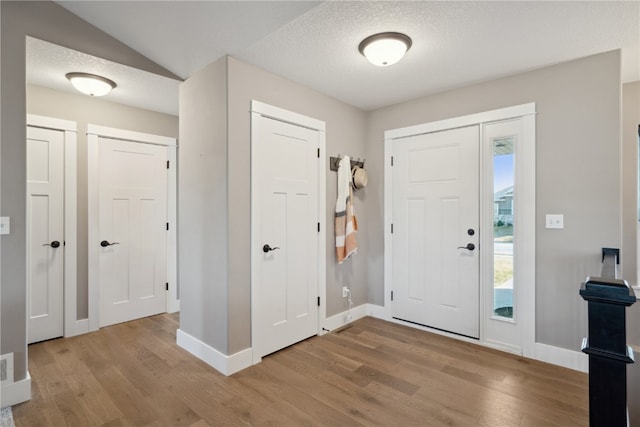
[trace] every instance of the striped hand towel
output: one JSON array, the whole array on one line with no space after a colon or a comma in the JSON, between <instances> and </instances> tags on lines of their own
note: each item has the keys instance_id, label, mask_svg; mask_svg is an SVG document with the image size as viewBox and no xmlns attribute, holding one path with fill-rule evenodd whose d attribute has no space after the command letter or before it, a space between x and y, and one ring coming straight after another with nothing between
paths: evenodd
<instances>
[{"instance_id":1,"label":"striped hand towel","mask_svg":"<svg viewBox=\"0 0 640 427\"><path fill-rule=\"evenodd\" d=\"M357 222L353 206L351 182L351 175L350 158L344 155L340 162L338 170L338 187L335 214L336 252L337 256L337 260L339 264L357 252L357 244L355 236L357 229Z\"/></svg>"}]
</instances>

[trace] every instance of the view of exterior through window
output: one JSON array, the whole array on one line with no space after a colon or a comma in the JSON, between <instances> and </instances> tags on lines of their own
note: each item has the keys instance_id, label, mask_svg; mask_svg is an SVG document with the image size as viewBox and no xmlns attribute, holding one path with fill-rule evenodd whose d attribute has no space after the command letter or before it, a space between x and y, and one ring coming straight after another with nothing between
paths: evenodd
<instances>
[{"instance_id":1,"label":"view of exterior through window","mask_svg":"<svg viewBox=\"0 0 640 427\"><path fill-rule=\"evenodd\" d=\"M512 319L514 315L513 298L514 287L513 274L513 255L514 189L514 149L515 137L501 137L493 140L493 162L494 184L493 188L494 196L493 238L494 290L494 315Z\"/></svg>"}]
</instances>

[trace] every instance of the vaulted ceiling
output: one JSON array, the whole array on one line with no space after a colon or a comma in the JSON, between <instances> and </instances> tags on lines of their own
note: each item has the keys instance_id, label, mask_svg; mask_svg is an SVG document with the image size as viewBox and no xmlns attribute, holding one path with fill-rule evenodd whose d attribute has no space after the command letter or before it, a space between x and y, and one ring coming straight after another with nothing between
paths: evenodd
<instances>
[{"instance_id":1,"label":"vaulted ceiling","mask_svg":"<svg viewBox=\"0 0 640 427\"><path fill-rule=\"evenodd\" d=\"M60 5L181 77L185 78L224 55L231 55L363 109L368 110L451 89L506 76L615 49L622 49L623 82L640 80L640 2L549 1L473 2L441 1L199 1L139 1L57 1ZM402 32L412 37L413 45L403 60L391 67L374 67L358 53L358 43L369 35L384 31Z\"/></svg>"}]
</instances>

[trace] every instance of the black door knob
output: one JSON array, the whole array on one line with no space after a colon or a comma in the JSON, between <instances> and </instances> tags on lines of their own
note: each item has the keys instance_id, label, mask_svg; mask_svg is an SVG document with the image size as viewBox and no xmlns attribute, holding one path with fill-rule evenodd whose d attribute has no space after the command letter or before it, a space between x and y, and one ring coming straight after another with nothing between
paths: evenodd
<instances>
[{"instance_id":1,"label":"black door knob","mask_svg":"<svg viewBox=\"0 0 640 427\"><path fill-rule=\"evenodd\" d=\"M50 243L43 244L42 246L49 246L53 248L57 248L60 247L60 242L55 240Z\"/></svg>"},{"instance_id":2,"label":"black door knob","mask_svg":"<svg viewBox=\"0 0 640 427\"><path fill-rule=\"evenodd\" d=\"M475 234L475 230L471 228L467 230L467 233L469 236L473 236Z\"/></svg>"},{"instance_id":3,"label":"black door knob","mask_svg":"<svg viewBox=\"0 0 640 427\"><path fill-rule=\"evenodd\" d=\"M100 246L103 247L107 247L113 245L117 245L120 243L116 242L111 243L106 240L104 240L100 242Z\"/></svg>"},{"instance_id":4,"label":"black door knob","mask_svg":"<svg viewBox=\"0 0 640 427\"><path fill-rule=\"evenodd\" d=\"M262 247L264 253L267 253L271 251L279 249L279 247L271 247L267 244L266 244Z\"/></svg>"},{"instance_id":5,"label":"black door knob","mask_svg":"<svg viewBox=\"0 0 640 427\"><path fill-rule=\"evenodd\" d=\"M466 249L470 251L473 251L475 249L475 245L473 243L469 243L465 246L461 246L457 248L460 249Z\"/></svg>"}]
</instances>

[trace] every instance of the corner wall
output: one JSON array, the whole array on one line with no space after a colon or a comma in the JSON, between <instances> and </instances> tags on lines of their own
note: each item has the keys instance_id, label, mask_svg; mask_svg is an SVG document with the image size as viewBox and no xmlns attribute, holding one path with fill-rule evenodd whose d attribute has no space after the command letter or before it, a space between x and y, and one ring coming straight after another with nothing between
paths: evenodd
<instances>
[{"instance_id":1,"label":"corner wall","mask_svg":"<svg viewBox=\"0 0 640 427\"><path fill-rule=\"evenodd\" d=\"M586 305L577 292L581 283L587 276L600 274L600 251L602 247L622 247L621 205L620 78L620 51L613 51L501 79L439 94L376 110L368 114L367 133L367 153L371 188L383 189L383 131L536 101L537 112L536 181L536 342L578 351L587 328ZM382 305L384 301L383 264L383 192L372 192L368 201L370 238L369 259L379 261L370 263L368 271L370 303ZM544 226L544 216L549 213L560 213L565 215L565 229L548 231Z\"/></svg>"},{"instance_id":2,"label":"corner wall","mask_svg":"<svg viewBox=\"0 0 640 427\"><path fill-rule=\"evenodd\" d=\"M179 101L180 145L178 160L178 266L181 305L180 330L224 354L228 354L228 289L229 273L227 248L229 244L230 227L227 208L230 199L228 187L227 80L227 58L222 58L196 73L180 85Z\"/></svg>"}]
</instances>

